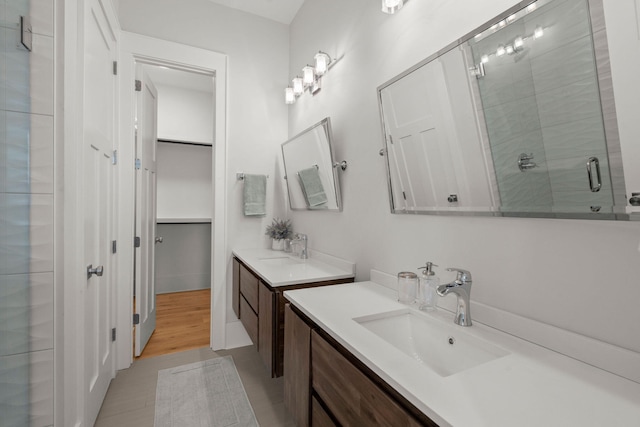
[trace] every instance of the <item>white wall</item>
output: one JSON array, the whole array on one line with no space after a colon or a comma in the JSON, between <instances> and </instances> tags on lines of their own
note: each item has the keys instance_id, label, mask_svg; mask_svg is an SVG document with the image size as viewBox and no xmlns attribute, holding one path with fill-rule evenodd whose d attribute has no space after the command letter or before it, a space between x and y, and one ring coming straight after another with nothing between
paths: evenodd
<instances>
[{"instance_id":1,"label":"white wall","mask_svg":"<svg viewBox=\"0 0 640 427\"><path fill-rule=\"evenodd\" d=\"M288 27L283 24L212 3L207 0L193 0L178 2L170 0L129 0L120 2L119 11L122 28L128 31L220 52L228 56L227 126L228 147L227 152L227 211L228 271L227 282L230 287L231 248L238 247L266 246L268 242L264 233L266 225L270 223L275 203L284 204L282 192L275 198L272 184L268 191L267 215L263 218L245 218L242 214L242 183L235 179L235 172L268 174L273 182L277 181L276 172L277 158L280 143L287 139L287 108L283 101L284 89L288 80ZM235 319L231 306L231 292L227 292L227 313L229 320Z\"/></svg>"},{"instance_id":2,"label":"white wall","mask_svg":"<svg viewBox=\"0 0 640 427\"><path fill-rule=\"evenodd\" d=\"M162 84L155 84L158 91L158 139L212 144L213 140L213 100L211 92L198 91Z\"/></svg>"},{"instance_id":3,"label":"white wall","mask_svg":"<svg viewBox=\"0 0 640 427\"><path fill-rule=\"evenodd\" d=\"M334 57L345 55L324 78L322 91L314 97L304 94L289 110L289 134L293 135L326 116L331 116L335 143L335 157L349 161L349 167L342 175L343 213L290 212L295 228L308 234L312 248L357 262L357 280L367 280L371 267L392 273L403 270L414 270L428 260L440 266L436 271L444 282L452 279L454 274L443 271L445 266L469 269L473 274L472 300L635 351L640 353L640 337L636 329L640 322L638 273L640 262L640 223L572 220L390 215L384 160L377 154L383 143L375 88L515 4L513 0L409 1L397 15L389 16L379 12L379 2L368 0L307 0L291 25L290 75L295 75L320 48ZM610 8L617 0L604 0L610 31L631 31L628 37L609 37L627 40L638 50L637 22L622 29ZM637 141L638 133L629 121L620 123L620 135ZM633 1L615 5L620 16L635 15ZM626 58L611 49L613 66L624 64ZM640 94L636 77L635 87L626 87L628 93ZM639 114L636 102L634 112L624 111L625 116ZM634 153L636 166L640 159Z\"/></svg>"}]
</instances>

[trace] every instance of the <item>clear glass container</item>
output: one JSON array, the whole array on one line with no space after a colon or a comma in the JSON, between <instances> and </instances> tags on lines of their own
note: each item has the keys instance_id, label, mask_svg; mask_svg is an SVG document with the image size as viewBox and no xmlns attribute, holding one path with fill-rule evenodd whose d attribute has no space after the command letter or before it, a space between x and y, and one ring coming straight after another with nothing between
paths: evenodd
<instances>
[{"instance_id":1,"label":"clear glass container","mask_svg":"<svg viewBox=\"0 0 640 427\"><path fill-rule=\"evenodd\" d=\"M411 272L400 272L397 276L398 301L407 304L411 304L415 302L416 298L418 283L418 277L415 273Z\"/></svg>"}]
</instances>

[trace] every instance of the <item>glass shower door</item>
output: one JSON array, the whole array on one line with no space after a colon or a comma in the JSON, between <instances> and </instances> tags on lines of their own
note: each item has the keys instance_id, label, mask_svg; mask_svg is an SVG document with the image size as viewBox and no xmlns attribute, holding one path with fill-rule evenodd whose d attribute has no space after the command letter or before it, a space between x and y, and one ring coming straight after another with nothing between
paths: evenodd
<instances>
[{"instance_id":1,"label":"glass shower door","mask_svg":"<svg viewBox=\"0 0 640 427\"><path fill-rule=\"evenodd\" d=\"M502 211L509 212L529 211L579 213L612 211L613 198L588 5L587 0L556 0L535 2L536 7L527 8L498 23L495 28L469 42L475 64L481 64L482 70L477 79L501 199Z\"/></svg>"}]
</instances>

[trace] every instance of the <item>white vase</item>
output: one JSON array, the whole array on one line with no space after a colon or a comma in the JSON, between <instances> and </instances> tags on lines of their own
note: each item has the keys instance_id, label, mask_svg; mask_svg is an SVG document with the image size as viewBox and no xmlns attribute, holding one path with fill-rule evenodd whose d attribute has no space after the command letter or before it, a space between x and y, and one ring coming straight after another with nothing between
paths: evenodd
<instances>
[{"instance_id":1,"label":"white vase","mask_svg":"<svg viewBox=\"0 0 640 427\"><path fill-rule=\"evenodd\" d=\"M284 250L284 239L272 239L272 250Z\"/></svg>"}]
</instances>

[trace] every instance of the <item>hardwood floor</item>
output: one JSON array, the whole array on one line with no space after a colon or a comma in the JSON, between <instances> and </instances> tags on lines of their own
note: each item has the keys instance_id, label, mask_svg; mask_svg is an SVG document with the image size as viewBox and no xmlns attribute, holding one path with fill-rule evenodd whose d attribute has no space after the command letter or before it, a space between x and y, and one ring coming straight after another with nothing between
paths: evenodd
<instances>
[{"instance_id":1,"label":"hardwood floor","mask_svg":"<svg viewBox=\"0 0 640 427\"><path fill-rule=\"evenodd\" d=\"M136 360L205 347L210 347L210 289L164 294L156 295L156 328L142 354Z\"/></svg>"}]
</instances>

